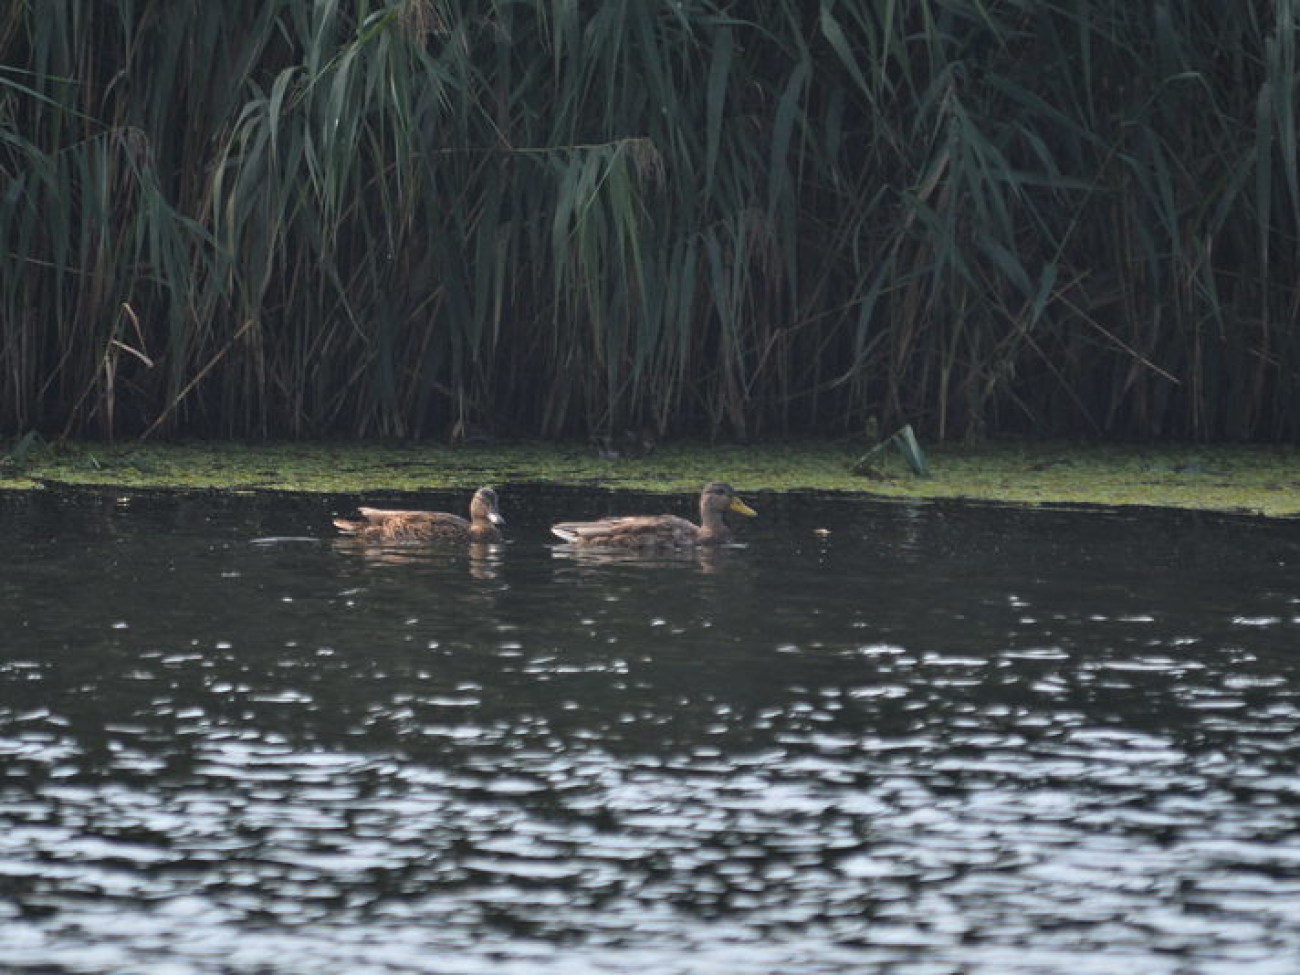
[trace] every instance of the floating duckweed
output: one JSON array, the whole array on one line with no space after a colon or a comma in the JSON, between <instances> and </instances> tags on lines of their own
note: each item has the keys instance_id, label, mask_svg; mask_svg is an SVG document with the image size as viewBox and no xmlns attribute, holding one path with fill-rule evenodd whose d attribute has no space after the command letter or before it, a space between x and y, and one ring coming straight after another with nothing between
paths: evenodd
<instances>
[{"instance_id":1,"label":"floating duckweed","mask_svg":"<svg viewBox=\"0 0 1300 975\"><path fill-rule=\"evenodd\" d=\"M321 493L408 492L473 488L483 484L544 483L677 494L695 493L703 483L722 477L744 492L811 490L841 492L887 499L962 499L1035 505L1159 506L1289 516L1300 514L1300 471L1295 448L1259 446L1110 446L1028 442L925 446L931 477L916 477L899 458L885 458L865 475L851 469L865 449L860 441L809 441L719 445L697 442L665 443L646 456L607 460L586 444L529 442L466 446L420 443L301 442L270 444L227 442L157 444L56 443L25 451L20 460L0 468L0 489L34 490L47 485Z\"/></svg>"}]
</instances>

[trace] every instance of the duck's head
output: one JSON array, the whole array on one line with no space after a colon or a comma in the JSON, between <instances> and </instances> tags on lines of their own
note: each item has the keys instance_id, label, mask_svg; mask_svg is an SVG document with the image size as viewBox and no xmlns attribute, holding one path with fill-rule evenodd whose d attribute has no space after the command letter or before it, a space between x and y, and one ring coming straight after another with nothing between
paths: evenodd
<instances>
[{"instance_id":1,"label":"duck's head","mask_svg":"<svg viewBox=\"0 0 1300 975\"><path fill-rule=\"evenodd\" d=\"M471 502L471 520L476 521L486 520L497 526L505 524L505 520L498 511L498 501L496 491L489 487L482 487L476 491Z\"/></svg>"},{"instance_id":2,"label":"duck's head","mask_svg":"<svg viewBox=\"0 0 1300 975\"><path fill-rule=\"evenodd\" d=\"M729 511L749 517L756 517L756 512L739 498L729 484L722 482L712 482L703 489L701 496L701 513L714 512L719 514Z\"/></svg>"}]
</instances>

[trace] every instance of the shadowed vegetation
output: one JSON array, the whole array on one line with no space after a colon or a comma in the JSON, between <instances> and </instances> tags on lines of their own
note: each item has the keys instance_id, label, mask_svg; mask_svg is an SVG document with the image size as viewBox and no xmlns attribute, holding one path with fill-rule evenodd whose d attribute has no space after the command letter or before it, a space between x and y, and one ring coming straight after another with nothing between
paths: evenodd
<instances>
[{"instance_id":1,"label":"shadowed vegetation","mask_svg":"<svg viewBox=\"0 0 1300 975\"><path fill-rule=\"evenodd\" d=\"M1300 292L1294 0L1238 4L1116 0L680 0L230 0L226 2L17 0L0 11L0 431L10 435L474 437L475 432L552 437L646 430L656 437L850 433L911 423L928 438L1007 433L1300 440L1300 349L1294 324Z\"/></svg>"}]
</instances>

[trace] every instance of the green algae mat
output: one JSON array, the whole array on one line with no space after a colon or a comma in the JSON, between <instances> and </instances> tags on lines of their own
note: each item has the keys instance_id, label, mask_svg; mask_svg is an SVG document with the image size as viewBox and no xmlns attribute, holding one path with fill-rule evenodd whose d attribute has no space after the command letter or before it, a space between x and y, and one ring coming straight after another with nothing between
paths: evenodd
<instances>
[{"instance_id":1,"label":"green algae mat","mask_svg":"<svg viewBox=\"0 0 1300 975\"><path fill-rule=\"evenodd\" d=\"M529 442L460 446L429 443L89 443L0 443L0 489L33 490L49 486L96 486L108 488L349 493L404 492L518 483L545 483L658 492L694 492L707 480L726 479L743 492L803 490L836 491L886 499L962 499L1024 504L1139 505L1237 512L1283 517L1300 515L1300 450L1289 447L1239 446L1130 446L1047 443L987 443L976 446L925 445L930 476L916 476L894 451L877 452L868 465L859 463L868 452L865 443L801 441L753 444L664 443L642 458L606 459L588 445Z\"/></svg>"}]
</instances>

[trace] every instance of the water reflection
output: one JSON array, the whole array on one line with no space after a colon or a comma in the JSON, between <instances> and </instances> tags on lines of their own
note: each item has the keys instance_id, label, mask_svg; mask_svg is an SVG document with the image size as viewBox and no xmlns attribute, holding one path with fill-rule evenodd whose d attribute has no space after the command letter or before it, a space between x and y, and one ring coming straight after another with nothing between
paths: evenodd
<instances>
[{"instance_id":1,"label":"water reflection","mask_svg":"<svg viewBox=\"0 0 1300 975\"><path fill-rule=\"evenodd\" d=\"M1077 514L766 498L742 548L654 562L586 558L551 546L546 528L573 498L513 489L509 542L480 552L374 551L337 544L327 524L348 499L0 497L0 524L11 544L0 574L6 638L0 668L0 943L15 970L377 972L456 972L1082 972L1289 971L1300 947L1300 818L1296 547L1291 525L1193 516Z\"/></svg>"},{"instance_id":2,"label":"water reflection","mask_svg":"<svg viewBox=\"0 0 1300 975\"><path fill-rule=\"evenodd\" d=\"M333 547L340 555L359 560L369 566L377 567L392 566L399 567L437 563L448 565L464 565L470 577L482 580L492 580L499 577L505 546L501 544L474 542L464 546L389 544L370 542L354 537L342 536L332 540Z\"/></svg>"},{"instance_id":3,"label":"water reflection","mask_svg":"<svg viewBox=\"0 0 1300 975\"><path fill-rule=\"evenodd\" d=\"M623 565L648 569L678 568L694 569L707 573L718 572L729 566L737 551L742 551L748 546L740 544L693 546L674 549L649 549L645 550L589 547L561 543L550 545L553 557L559 562L569 562L576 566L594 567Z\"/></svg>"}]
</instances>

